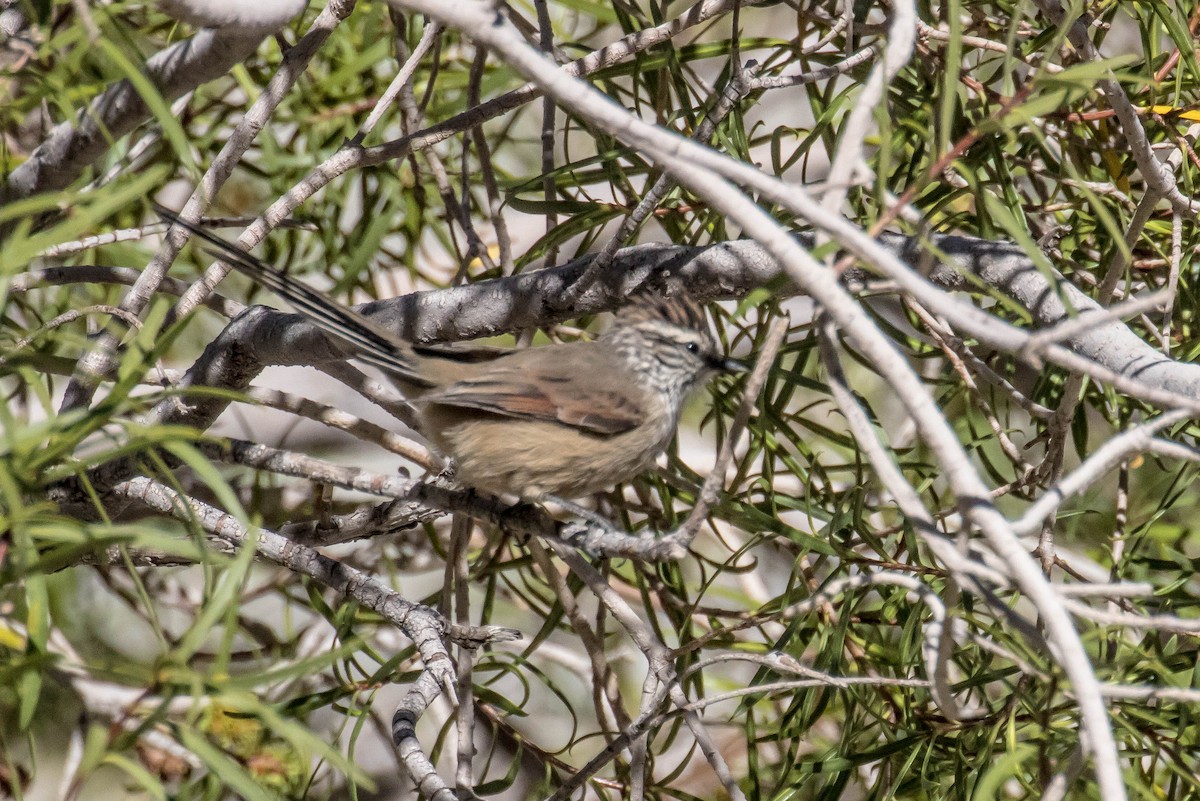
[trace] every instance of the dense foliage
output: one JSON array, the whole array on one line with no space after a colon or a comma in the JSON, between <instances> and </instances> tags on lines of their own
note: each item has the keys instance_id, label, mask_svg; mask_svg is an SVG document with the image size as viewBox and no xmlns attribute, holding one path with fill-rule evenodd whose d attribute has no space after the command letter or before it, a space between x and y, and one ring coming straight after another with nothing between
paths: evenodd
<instances>
[{"instance_id":1,"label":"dense foliage","mask_svg":"<svg viewBox=\"0 0 1200 801\"><path fill-rule=\"evenodd\" d=\"M201 181L216 190L203 214L228 218L230 240L270 207L279 213L256 253L343 301L357 302L557 266L607 244L665 167L596 118L529 93L509 110L489 101L524 85L522 73L451 26L439 31L403 2L314 3L243 62L178 100L161 95L142 67L153 54L196 33L150 2L16 2L0 40L0 177L14 174L60 121L75 121L110 83L128 80L148 111L60 188L0 194L0 238L0 794L100 798L130 789L155 798L412 797L411 764L393 750L389 715L426 666L412 641L374 608L270 557L253 534L234 544L218 531L336 518L379 502L339 487L309 462L290 470L256 469L234 455L236 441L260 442L394 480L398 461L416 477L430 461L419 445L387 433L395 418L300 368L259 377L282 395L192 385L182 377L246 303L278 303L235 275L210 292L195 289L214 260L194 246L176 258L148 201L179 208ZM535 537L449 515L324 550L331 557L457 623L518 628L524 639L452 650L458 684L421 715L416 738L445 783L490 798L545 798L575 777L596 797L815 799L1111 798L1081 737L1079 697L1062 664L1065 648L978 529L954 472L877 359L782 279L712 308L728 351L753 360L778 318L790 327L735 447L723 490L686 558L659 563L581 554L590 574ZM1199 350L1193 264L1194 111L1200 76L1193 40L1200 13L1175 2L1102 3L1056 18L1053 2L785 3L728 7L662 41L592 68L585 80L637 116L802 187L862 230L901 232L927 248L910 266L924 275L939 258L932 231L1014 242L1063 298L1069 284L1105 306L1167 290L1152 303L1117 308L1129 328L1183 371ZM855 299L921 380L1000 511L1012 521L1043 508L1017 549L1032 553L1068 608L1106 701L1129 797L1199 798L1200 688L1193 396L1167 400L1072 369L1047 351L1007 347L965 330L870 263L845 257L822 234L812 252L847 274ZM720 379L691 410L659 470L588 505L626 531L671 532L687 518L744 397L745 380ZM539 46L539 14L551 22L554 59L563 63L686 17L686 2L511 2L506 13ZM740 239L746 230L707 194L672 185L629 241L704 245ZM976 277L966 293L938 292L1025 332L1043 325L1037 312ZM587 336L600 325L592 316L495 339L520 345ZM787 231L809 231L813 221L758 192L750 193ZM929 550L934 529L981 570L965 574ZM1147 178L1141 148L1156 148L1177 198ZM129 287L156 258L171 267L140 301ZM1118 438L1175 407L1185 410L1133 443ZM906 41L909 46L873 100L870 79ZM159 509L134 490L191 498L196 506ZM104 331L116 346L109 370L92 377ZM232 403L218 421L164 415ZM1113 89L1123 91L1142 129L1113 113ZM929 528L896 502L905 481ZM404 63L415 67L397 97L381 101ZM867 448L848 401L878 438ZM833 164L850 181L842 190L824 183ZM279 98L261 123L247 123L268 96ZM1070 40L1074 22L1099 52ZM850 401L830 389L844 370Z\"/></svg>"}]
</instances>

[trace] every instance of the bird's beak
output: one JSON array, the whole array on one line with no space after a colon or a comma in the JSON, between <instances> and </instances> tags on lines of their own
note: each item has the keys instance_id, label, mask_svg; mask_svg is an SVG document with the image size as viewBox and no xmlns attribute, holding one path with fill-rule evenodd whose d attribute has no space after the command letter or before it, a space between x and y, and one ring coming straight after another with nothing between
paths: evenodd
<instances>
[{"instance_id":1,"label":"bird's beak","mask_svg":"<svg viewBox=\"0 0 1200 801\"><path fill-rule=\"evenodd\" d=\"M717 372L729 374L734 374L748 372L750 368L746 363L736 359L715 356L710 359L709 364L712 369Z\"/></svg>"}]
</instances>

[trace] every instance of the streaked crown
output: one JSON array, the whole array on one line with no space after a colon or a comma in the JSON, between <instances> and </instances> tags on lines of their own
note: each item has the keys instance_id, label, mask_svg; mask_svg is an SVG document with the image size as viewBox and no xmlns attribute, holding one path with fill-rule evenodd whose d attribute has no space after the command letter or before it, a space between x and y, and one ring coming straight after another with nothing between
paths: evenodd
<instances>
[{"instance_id":1,"label":"streaked crown","mask_svg":"<svg viewBox=\"0 0 1200 801\"><path fill-rule=\"evenodd\" d=\"M617 313L618 324L634 325L647 322L655 321L698 332L708 333L708 325L704 310L696 301L689 296L679 292L669 296L660 292L642 292L632 297L629 303Z\"/></svg>"}]
</instances>

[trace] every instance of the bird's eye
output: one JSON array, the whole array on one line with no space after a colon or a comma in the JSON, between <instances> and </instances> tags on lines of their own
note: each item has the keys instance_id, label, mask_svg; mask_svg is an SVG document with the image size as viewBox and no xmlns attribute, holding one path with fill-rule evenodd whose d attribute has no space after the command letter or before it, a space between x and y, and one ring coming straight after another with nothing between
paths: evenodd
<instances>
[{"instance_id":1,"label":"bird's eye","mask_svg":"<svg viewBox=\"0 0 1200 801\"><path fill-rule=\"evenodd\" d=\"M694 354L698 354L700 350L700 346L696 343L692 342L686 345L686 349L689 353Z\"/></svg>"}]
</instances>

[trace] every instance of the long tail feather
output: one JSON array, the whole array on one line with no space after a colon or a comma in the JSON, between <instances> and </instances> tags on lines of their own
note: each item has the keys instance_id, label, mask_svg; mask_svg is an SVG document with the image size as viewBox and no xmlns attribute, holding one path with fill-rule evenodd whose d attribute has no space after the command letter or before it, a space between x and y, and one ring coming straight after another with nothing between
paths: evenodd
<instances>
[{"instance_id":1,"label":"long tail feather","mask_svg":"<svg viewBox=\"0 0 1200 801\"><path fill-rule=\"evenodd\" d=\"M208 245L205 250L253 280L267 287L290 302L302 315L327 334L350 348L354 357L373 365L408 382L428 386L432 384L419 375L411 345L377 325L358 312L341 304L201 227L182 219L172 212L155 204L155 211L171 223L185 228Z\"/></svg>"}]
</instances>

